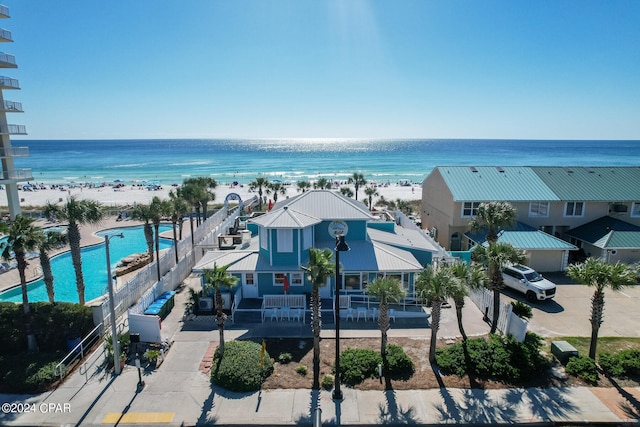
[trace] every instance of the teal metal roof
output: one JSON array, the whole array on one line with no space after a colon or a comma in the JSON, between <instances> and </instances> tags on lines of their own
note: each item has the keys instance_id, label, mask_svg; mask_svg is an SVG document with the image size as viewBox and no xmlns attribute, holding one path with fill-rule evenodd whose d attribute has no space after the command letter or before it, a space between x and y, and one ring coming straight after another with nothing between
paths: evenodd
<instances>
[{"instance_id":1,"label":"teal metal roof","mask_svg":"<svg viewBox=\"0 0 640 427\"><path fill-rule=\"evenodd\" d=\"M640 201L640 167L530 167L537 175L560 200L567 201Z\"/></svg>"},{"instance_id":2,"label":"teal metal roof","mask_svg":"<svg viewBox=\"0 0 640 427\"><path fill-rule=\"evenodd\" d=\"M632 224L607 216L593 221L571 230L567 234L572 237L604 249L615 249L640 248L640 228Z\"/></svg>"},{"instance_id":3,"label":"teal metal roof","mask_svg":"<svg viewBox=\"0 0 640 427\"><path fill-rule=\"evenodd\" d=\"M556 196L540 177L529 167L457 166L453 167L436 167L453 195L454 201L548 201L559 200Z\"/></svg>"},{"instance_id":4,"label":"teal metal roof","mask_svg":"<svg viewBox=\"0 0 640 427\"><path fill-rule=\"evenodd\" d=\"M498 241L501 243L508 243L518 249L525 250L576 250L577 247L569 243L521 222L518 222L511 227L500 231ZM476 232L467 232L465 234L471 241L485 245L486 229L483 229Z\"/></svg>"}]
</instances>

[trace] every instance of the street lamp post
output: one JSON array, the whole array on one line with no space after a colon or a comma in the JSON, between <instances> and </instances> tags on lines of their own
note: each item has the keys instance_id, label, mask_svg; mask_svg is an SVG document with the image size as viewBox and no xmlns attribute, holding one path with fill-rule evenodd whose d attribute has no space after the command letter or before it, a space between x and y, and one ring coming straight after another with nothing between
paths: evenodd
<instances>
[{"instance_id":1,"label":"street lamp post","mask_svg":"<svg viewBox=\"0 0 640 427\"><path fill-rule=\"evenodd\" d=\"M111 321L112 341L115 375L120 375L120 369L119 354L116 323L115 306L113 286L111 272L109 242L112 237L117 237L124 238L123 232L119 234L109 235L104 236L105 240L106 258L108 282L109 304Z\"/></svg>"},{"instance_id":2,"label":"street lamp post","mask_svg":"<svg viewBox=\"0 0 640 427\"><path fill-rule=\"evenodd\" d=\"M335 311L336 333L336 342L335 346L336 350L335 361L335 381L334 390L332 396L333 400L343 400L343 395L340 386L341 379L340 356L340 297L339 293L340 287L339 256L340 252L349 250L349 248L345 241L345 234L336 235L336 244L335 251L336 255L335 278Z\"/></svg>"}]
</instances>

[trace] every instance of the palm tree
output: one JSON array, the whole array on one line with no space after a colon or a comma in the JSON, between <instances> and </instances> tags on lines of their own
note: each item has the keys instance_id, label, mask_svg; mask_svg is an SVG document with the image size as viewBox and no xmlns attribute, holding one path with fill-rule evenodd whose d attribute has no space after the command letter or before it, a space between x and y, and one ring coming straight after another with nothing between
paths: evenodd
<instances>
[{"instance_id":1,"label":"palm tree","mask_svg":"<svg viewBox=\"0 0 640 427\"><path fill-rule=\"evenodd\" d=\"M187 185L193 185L200 190L197 191L198 201L196 211L198 213L197 218L197 223L199 226L200 222L199 208L202 207L203 220L206 220L208 213L208 203L215 200L215 194L212 190L217 187L217 181L210 177L194 177L185 179L184 182Z\"/></svg>"},{"instance_id":2,"label":"palm tree","mask_svg":"<svg viewBox=\"0 0 640 427\"><path fill-rule=\"evenodd\" d=\"M159 282L161 278L160 267L159 246L160 240L159 231L159 227L163 217L171 213L171 203L167 200L161 200L158 196L153 197L149 207L150 218L153 224L155 240L154 238L156 259L157 275L157 279Z\"/></svg>"},{"instance_id":3,"label":"palm tree","mask_svg":"<svg viewBox=\"0 0 640 427\"><path fill-rule=\"evenodd\" d=\"M44 210L44 215L50 220L56 219L68 222L68 230L67 234L69 242L71 255L76 278L76 283L79 300L80 305L85 305L85 284L82 269L82 265L80 245L81 238L79 226L86 224L96 224L100 222L104 216L104 213L99 202L91 200L78 200L72 196L68 198L66 203L60 206L52 203L46 203Z\"/></svg>"},{"instance_id":4,"label":"palm tree","mask_svg":"<svg viewBox=\"0 0 640 427\"><path fill-rule=\"evenodd\" d=\"M354 192L349 187L345 186L344 186L340 188L340 193L346 197L348 197L350 198L354 196Z\"/></svg>"},{"instance_id":5,"label":"palm tree","mask_svg":"<svg viewBox=\"0 0 640 427\"><path fill-rule=\"evenodd\" d=\"M152 225L151 223L153 216L150 205L142 204L138 204L131 210L131 215L132 219L145 222L143 227L145 238L147 245L147 252L150 258L150 262L154 262L154 237Z\"/></svg>"},{"instance_id":6,"label":"palm tree","mask_svg":"<svg viewBox=\"0 0 640 427\"><path fill-rule=\"evenodd\" d=\"M458 327L464 341L466 341L467 337L462 320L462 310L465 304L465 298L468 294L468 290L474 290L483 288L486 284L486 276L480 267L475 263L470 265L464 262L451 265L452 274L458 279L457 286L454 286L451 291L451 296L455 304Z\"/></svg>"},{"instance_id":7,"label":"palm tree","mask_svg":"<svg viewBox=\"0 0 640 427\"><path fill-rule=\"evenodd\" d=\"M409 215L412 213L413 209L410 203L406 200L401 199L397 198L395 202L391 202L393 205L395 210L399 210L404 213L404 214Z\"/></svg>"},{"instance_id":8,"label":"palm tree","mask_svg":"<svg viewBox=\"0 0 640 427\"><path fill-rule=\"evenodd\" d=\"M373 198L374 196L378 196L379 194L376 188L374 187L365 187L364 191L366 196L368 197L368 206L370 211L374 210L373 209Z\"/></svg>"},{"instance_id":9,"label":"palm tree","mask_svg":"<svg viewBox=\"0 0 640 427\"><path fill-rule=\"evenodd\" d=\"M67 238L65 234L57 232L47 232L43 234L43 239L40 241L38 246L40 263L42 269L43 277L48 297L50 303L54 303L54 298L55 294L54 289L54 277L52 271L50 258L48 253L53 250L59 248L67 243Z\"/></svg>"},{"instance_id":10,"label":"palm tree","mask_svg":"<svg viewBox=\"0 0 640 427\"><path fill-rule=\"evenodd\" d=\"M499 317L500 301L500 291L504 286L502 275L502 270L506 265L524 263L526 258L523 252L506 243L495 243L488 246L478 246L473 250L472 259L478 262L486 268L488 276L487 289L493 292L493 311L491 328L490 333L495 333L497 329L497 325Z\"/></svg>"},{"instance_id":11,"label":"palm tree","mask_svg":"<svg viewBox=\"0 0 640 427\"><path fill-rule=\"evenodd\" d=\"M199 188L192 184L188 184L181 187L177 189L176 193L178 197L184 200L190 206L189 211L189 216L190 228L192 247L196 246L195 245L194 236L194 222L193 224L195 206L199 204Z\"/></svg>"},{"instance_id":12,"label":"palm tree","mask_svg":"<svg viewBox=\"0 0 640 427\"><path fill-rule=\"evenodd\" d=\"M228 265L219 268L215 263L214 268L203 270L205 286L205 290L215 290L215 299L217 323L220 337L219 349L221 356L224 352L224 323L227 317L223 310L223 301L221 291L222 288L229 289L236 285L238 278L227 273Z\"/></svg>"},{"instance_id":13,"label":"palm tree","mask_svg":"<svg viewBox=\"0 0 640 427\"><path fill-rule=\"evenodd\" d=\"M27 338L28 352L36 352L38 348L33 328L31 311L28 299L26 273L27 264L26 253L37 249L44 236L40 228L33 226L33 220L18 214L9 227L3 225L4 231L8 233L7 240L1 245L2 257L6 260L10 260L12 252L17 262L17 267L19 272L22 294L22 300L25 330Z\"/></svg>"},{"instance_id":14,"label":"palm tree","mask_svg":"<svg viewBox=\"0 0 640 427\"><path fill-rule=\"evenodd\" d=\"M406 294L405 290L399 280L395 278L375 278L367 287L367 293L376 297L380 302L378 322L381 333L381 354L384 362L386 360L387 332L390 328L389 309L389 302L399 302Z\"/></svg>"},{"instance_id":15,"label":"palm tree","mask_svg":"<svg viewBox=\"0 0 640 427\"><path fill-rule=\"evenodd\" d=\"M331 189L332 185L330 181L323 177L321 177L313 183L313 188L316 189Z\"/></svg>"},{"instance_id":16,"label":"palm tree","mask_svg":"<svg viewBox=\"0 0 640 427\"><path fill-rule=\"evenodd\" d=\"M306 192L307 190L311 188L311 184L309 181L303 180L299 180L301 181L297 181L296 185L298 192Z\"/></svg>"},{"instance_id":17,"label":"palm tree","mask_svg":"<svg viewBox=\"0 0 640 427\"><path fill-rule=\"evenodd\" d=\"M319 287L326 285L327 279L331 277L335 272L335 266L332 260L333 254L330 249L317 249L313 247L309 249L309 263L308 267L301 267L308 275L308 279L312 284L311 306L312 310L312 330L314 342L313 343L313 371L314 375L312 388L316 390L320 389L320 383L319 379L320 371L320 345L321 317Z\"/></svg>"},{"instance_id":18,"label":"palm tree","mask_svg":"<svg viewBox=\"0 0 640 427\"><path fill-rule=\"evenodd\" d=\"M366 186L367 182L363 174L361 173L354 173L350 178L349 176L348 182L349 184L353 183L354 184L355 192L355 199L358 200L358 191L361 186Z\"/></svg>"},{"instance_id":19,"label":"palm tree","mask_svg":"<svg viewBox=\"0 0 640 427\"><path fill-rule=\"evenodd\" d=\"M599 329L603 321L604 307L604 293L606 288L616 291L628 286L636 285L637 277L633 270L630 266L618 262L614 264L607 263L604 259L588 258L582 263L569 265L566 271L567 275L573 279L589 287L595 287L595 291L592 299L590 320L592 329L589 353L590 358L595 359Z\"/></svg>"},{"instance_id":20,"label":"palm tree","mask_svg":"<svg viewBox=\"0 0 640 427\"><path fill-rule=\"evenodd\" d=\"M175 255L175 260L177 264L179 262L178 249L178 240L177 229L179 226L180 232L179 240L182 240L182 232L185 214L188 212L188 205L185 200L177 195L178 194L170 190L169 195L169 202L171 207L169 214L172 224Z\"/></svg>"},{"instance_id":21,"label":"palm tree","mask_svg":"<svg viewBox=\"0 0 640 427\"><path fill-rule=\"evenodd\" d=\"M418 275L415 285L418 296L424 301L431 301L432 306L431 313L431 334L429 354L430 363L434 364L436 360L436 352L437 334L439 330L442 304L451 296L452 290L457 284L457 279L452 273L449 267L442 267L436 271L431 265L427 265Z\"/></svg>"},{"instance_id":22,"label":"palm tree","mask_svg":"<svg viewBox=\"0 0 640 427\"><path fill-rule=\"evenodd\" d=\"M481 203L478 208L476 216L469 223L470 228L474 231L481 230L487 228L486 240L490 245L496 243L498 239L498 230L502 227L506 227L512 225L516 220L516 210L509 202L490 202L486 203Z\"/></svg>"},{"instance_id":23,"label":"palm tree","mask_svg":"<svg viewBox=\"0 0 640 427\"><path fill-rule=\"evenodd\" d=\"M249 189L252 191L258 190L259 202L259 210L262 211L262 207L263 199L262 200L263 192L263 188L268 187L269 182L267 178L263 177L257 177L255 180L250 182L249 185Z\"/></svg>"},{"instance_id":24,"label":"palm tree","mask_svg":"<svg viewBox=\"0 0 640 427\"><path fill-rule=\"evenodd\" d=\"M273 198L274 204L276 203L278 198L278 194L285 195L286 195L287 191L287 188L280 182L270 182L267 186L266 193L269 194L273 191Z\"/></svg>"}]
</instances>

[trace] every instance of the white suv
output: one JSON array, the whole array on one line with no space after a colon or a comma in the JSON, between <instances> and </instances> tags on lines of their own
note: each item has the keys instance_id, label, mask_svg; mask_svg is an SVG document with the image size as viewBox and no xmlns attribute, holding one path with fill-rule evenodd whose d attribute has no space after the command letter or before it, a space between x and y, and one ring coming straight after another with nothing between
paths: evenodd
<instances>
[{"instance_id":1,"label":"white suv","mask_svg":"<svg viewBox=\"0 0 640 427\"><path fill-rule=\"evenodd\" d=\"M505 286L514 289L523 293L529 301L544 300L549 299L554 297L556 292L556 285L552 282L544 278L534 270L527 266L519 265L512 265L503 269L502 274Z\"/></svg>"}]
</instances>

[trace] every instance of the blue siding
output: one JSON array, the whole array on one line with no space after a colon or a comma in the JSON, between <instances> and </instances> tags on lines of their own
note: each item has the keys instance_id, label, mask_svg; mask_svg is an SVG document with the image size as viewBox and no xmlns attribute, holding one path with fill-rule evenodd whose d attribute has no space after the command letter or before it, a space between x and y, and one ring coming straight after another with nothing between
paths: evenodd
<instances>
[{"instance_id":1,"label":"blue siding","mask_svg":"<svg viewBox=\"0 0 640 427\"><path fill-rule=\"evenodd\" d=\"M298 266L298 257L299 245L298 236L301 230L297 230L292 230L292 238L293 240L292 245L293 249L292 252L278 252L277 230L269 230L269 233L271 233L272 239L272 266Z\"/></svg>"},{"instance_id":2,"label":"blue siding","mask_svg":"<svg viewBox=\"0 0 640 427\"><path fill-rule=\"evenodd\" d=\"M345 221L348 227L348 231L347 240L366 240L366 235L367 221L363 220L357 221ZM328 230L329 224L333 221L324 221L314 227L316 241L322 241L331 240L334 238L330 236Z\"/></svg>"},{"instance_id":3,"label":"blue siding","mask_svg":"<svg viewBox=\"0 0 640 427\"><path fill-rule=\"evenodd\" d=\"M367 227L387 232L395 233L395 222L389 221L385 221L387 222L368 222Z\"/></svg>"}]
</instances>

